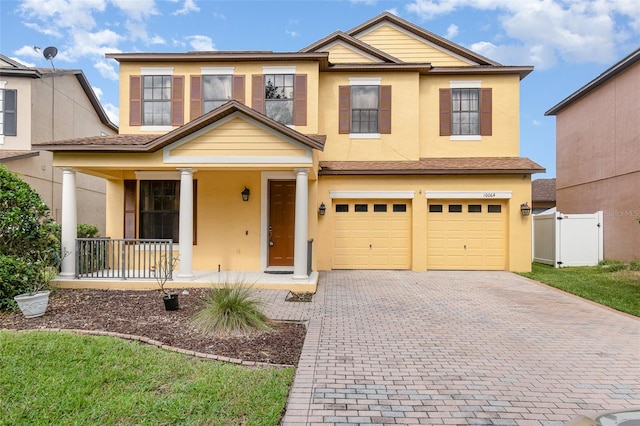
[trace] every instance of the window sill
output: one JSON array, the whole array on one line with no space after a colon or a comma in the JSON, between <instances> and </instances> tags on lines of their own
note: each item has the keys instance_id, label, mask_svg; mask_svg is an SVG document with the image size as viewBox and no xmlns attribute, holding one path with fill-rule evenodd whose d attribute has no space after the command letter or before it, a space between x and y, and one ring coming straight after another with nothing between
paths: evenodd
<instances>
[{"instance_id":1,"label":"window sill","mask_svg":"<svg viewBox=\"0 0 640 426\"><path fill-rule=\"evenodd\" d=\"M451 135L450 138L451 141L480 141L482 140L482 136L478 135Z\"/></svg>"},{"instance_id":2,"label":"window sill","mask_svg":"<svg viewBox=\"0 0 640 426\"><path fill-rule=\"evenodd\" d=\"M350 139L380 139L380 133L350 133L349 136Z\"/></svg>"},{"instance_id":3,"label":"window sill","mask_svg":"<svg viewBox=\"0 0 640 426\"><path fill-rule=\"evenodd\" d=\"M151 131L149 132L158 131L169 131L173 130L173 126L157 125L142 125L144 126L140 126L140 130L143 131Z\"/></svg>"}]
</instances>

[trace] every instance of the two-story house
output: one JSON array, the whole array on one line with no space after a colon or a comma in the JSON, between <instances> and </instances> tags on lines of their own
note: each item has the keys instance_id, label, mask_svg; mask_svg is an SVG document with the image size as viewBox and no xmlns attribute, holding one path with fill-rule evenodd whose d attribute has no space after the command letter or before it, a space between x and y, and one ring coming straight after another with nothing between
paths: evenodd
<instances>
[{"instance_id":1,"label":"two-story house","mask_svg":"<svg viewBox=\"0 0 640 426\"><path fill-rule=\"evenodd\" d=\"M30 186L36 190L51 209L52 217L59 221L61 217L61 171L53 167L53 153L32 149L35 144L78 137L107 135L117 133L118 129L108 118L83 72L79 70L59 70L27 67L0 54L0 162L11 171L20 175ZM78 201L77 218L78 222L96 225L103 234L105 225L106 186L103 179L79 173L77 179Z\"/></svg>"},{"instance_id":2,"label":"two-story house","mask_svg":"<svg viewBox=\"0 0 640 426\"><path fill-rule=\"evenodd\" d=\"M531 266L531 175L545 169L519 154L519 82L533 70L531 66L503 66L391 14L384 13L346 32L336 32L297 52L255 52L119 53L106 55L120 63L120 135L101 138L80 138L40 146L54 152L56 165L108 179L107 235L114 238L171 238L177 243L180 262L177 278L188 278L201 270L284 272L279 284L291 286L309 279L308 259L314 270L351 269L405 269L419 271L441 269L529 271Z\"/></svg>"},{"instance_id":3,"label":"two-story house","mask_svg":"<svg viewBox=\"0 0 640 426\"><path fill-rule=\"evenodd\" d=\"M544 113L556 116L557 208L563 213L592 213L603 210L604 258L626 261L640 260L640 227L637 222L640 215L640 85L640 49L637 49Z\"/></svg>"}]
</instances>

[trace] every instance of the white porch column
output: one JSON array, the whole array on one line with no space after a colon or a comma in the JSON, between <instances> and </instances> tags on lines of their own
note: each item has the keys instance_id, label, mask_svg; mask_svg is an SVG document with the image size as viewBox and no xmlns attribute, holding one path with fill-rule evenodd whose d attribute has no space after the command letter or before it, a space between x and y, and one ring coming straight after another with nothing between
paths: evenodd
<instances>
[{"instance_id":1,"label":"white porch column","mask_svg":"<svg viewBox=\"0 0 640 426\"><path fill-rule=\"evenodd\" d=\"M180 182L179 241L179 269L176 277L185 278L193 277L192 267L193 239L193 174L195 170L191 168L179 168L181 177Z\"/></svg>"},{"instance_id":2,"label":"white porch column","mask_svg":"<svg viewBox=\"0 0 640 426\"><path fill-rule=\"evenodd\" d=\"M75 241L77 237L77 209L76 186L76 172L71 168L63 168L62 187L62 206L61 229L61 256L63 257L61 267L61 271L60 275L64 277L75 277Z\"/></svg>"},{"instance_id":3,"label":"white porch column","mask_svg":"<svg viewBox=\"0 0 640 426\"><path fill-rule=\"evenodd\" d=\"M308 175L309 169L294 169L296 176L295 214L294 245L294 272L293 279L308 279L307 268L307 251L308 229Z\"/></svg>"}]
</instances>

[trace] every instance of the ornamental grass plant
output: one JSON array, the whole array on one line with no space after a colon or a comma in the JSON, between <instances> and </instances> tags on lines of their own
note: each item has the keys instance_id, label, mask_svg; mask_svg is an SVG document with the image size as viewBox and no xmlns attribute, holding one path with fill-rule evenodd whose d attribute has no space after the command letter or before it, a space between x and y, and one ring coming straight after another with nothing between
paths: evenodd
<instances>
[{"instance_id":1,"label":"ornamental grass plant","mask_svg":"<svg viewBox=\"0 0 640 426\"><path fill-rule=\"evenodd\" d=\"M206 334L214 334L218 333L229 334L247 333L258 330L266 330L270 328L266 315L262 312L263 302L255 297L251 288L241 283L235 284L225 283L219 288L213 288L208 290L204 298L202 308L193 316L192 320L195 327Z\"/></svg>"}]
</instances>

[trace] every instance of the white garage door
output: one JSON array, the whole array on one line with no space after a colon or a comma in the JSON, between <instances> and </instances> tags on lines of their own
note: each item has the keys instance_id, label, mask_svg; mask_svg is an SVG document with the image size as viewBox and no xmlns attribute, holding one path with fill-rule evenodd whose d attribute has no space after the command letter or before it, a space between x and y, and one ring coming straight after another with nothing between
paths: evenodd
<instances>
[{"instance_id":1,"label":"white garage door","mask_svg":"<svg viewBox=\"0 0 640 426\"><path fill-rule=\"evenodd\" d=\"M506 266L506 204L497 200L486 201L482 200L430 200L428 204L427 237L427 269L457 270L504 270Z\"/></svg>"},{"instance_id":2,"label":"white garage door","mask_svg":"<svg viewBox=\"0 0 640 426\"><path fill-rule=\"evenodd\" d=\"M405 200L333 200L334 240L332 269L409 269L411 264L411 204Z\"/></svg>"}]
</instances>

